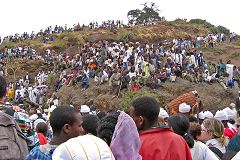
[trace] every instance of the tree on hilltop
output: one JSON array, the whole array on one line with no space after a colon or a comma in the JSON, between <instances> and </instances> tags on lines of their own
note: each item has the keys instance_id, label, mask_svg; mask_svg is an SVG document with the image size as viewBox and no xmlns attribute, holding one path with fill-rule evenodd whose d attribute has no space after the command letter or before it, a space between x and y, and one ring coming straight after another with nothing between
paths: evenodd
<instances>
[{"instance_id":1,"label":"tree on hilltop","mask_svg":"<svg viewBox=\"0 0 240 160\"><path fill-rule=\"evenodd\" d=\"M147 2L143 3L145 4L140 4L143 5L143 9L142 10L138 9L130 10L127 15L129 23L132 24L145 24L152 23L157 21L161 21L162 19L163 18L159 16L159 11L158 7L155 3L151 2L151 3L149 6Z\"/></svg>"}]
</instances>

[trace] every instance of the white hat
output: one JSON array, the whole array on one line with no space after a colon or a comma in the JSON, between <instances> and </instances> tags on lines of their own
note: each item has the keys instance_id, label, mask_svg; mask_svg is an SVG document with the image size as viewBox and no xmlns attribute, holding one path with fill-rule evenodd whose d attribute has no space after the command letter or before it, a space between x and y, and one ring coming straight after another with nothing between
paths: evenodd
<instances>
[{"instance_id":1,"label":"white hat","mask_svg":"<svg viewBox=\"0 0 240 160\"><path fill-rule=\"evenodd\" d=\"M232 110L228 107L227 107L224 109L222 110L227 114L228 120L233 119L234 119L234 115L233 117L234 114Z\"/></svg>"},{"instance_id":2,"label":"white hat","mask_svg":"<svg viewBox=\"0 0 240 160\"><path fill-rule=\"evenodd\" d=\"M162 108L160 108L160 111L158 117L162 117L164 120L164 118L168 118L169 116L167 112Z\"/></svg>"},{"instance_id":3,"label":"white hat","mask_svg":"<svg viewBox=\"0 0 240 160\"><path fill-rule=\"evenodd\" d=\"M186 113L190 112L191 108L190 105L185 104L187 103L183 103L179 105L179 112L182 113Z\"/></svg>"},{"instance_id":4,"label":"white hat","mask_svg":"<svg viewBox=\"0 0 240 160\"><path fill-rule=\"evenodd\" d=\"M204 119L204 114L202 110L199 114L198 112L198 118L202 120ZM197 119L197 114L195 116Z\"/></svg>"},{"instance_id":5,"label":"white hat","mask_svg":"<svg viewBox=\"0 0 240 160\"><path fill-rule=\"evenodd\" d=\"M49 108L49 112L53 112L53 111L56 107L57 106L53 105Z\"/></svg>"},{"instance_id":6,"label":"white hat","mask_svg":"<svg viewBox=\"0 0 240 160\"><path fill-rule=\"evenodd\" d=\"M230 107L235 108L236 106L236 104L232 103L231 102Z\"/></svg>"},{"instance_id":7,"label":"white hat","mask_svg":"<svg viewBox=\"0 0 240 160\"><path fill-rule=\"evenodd\" d=\"M42 119L36 119L34 122L34 126L36 129L37 124L42 123L40 122L47 123Z\"/></svg>"},{"instance_id":8,"label":"white hat","mask_svg":"<svg viewBox=\"0 0 240 160\"><path fill-rule=\"evenodd\" d=\"M218 111L217 111L214 117L216 119L221 121L225 120L229 120L228 119L227 113L222 110Z\"/></svg>"},{"instance_id":9,"label":"white hat","mask_svg":"<svg viewBox=\"0 0 240 160\"><path fill-rule=\"evenodd\" d=\"M108 145L101 139L95 136L91 135L86 135L82 136L79 136L75 138L73 138L62 144L57 147L54 152L52 156L52 159L55 160L70 160L89 159L94 160L99 159L106 160L110 160L114 159L114 157Z\"/></svg>"},{"instance_id":10,"label":"white hat","mask_svg":"<svg viewBox=\"0 0 240 160\"><path fill-rule=\"evenodd\" d=\"M202 114L204 115L204 119L207 118L213 118L214 117L212 113L210 111L206 111Z\"/></svg>"},{"instance_id":11,"label":"white hat","mask_svg":"<svg viewBox=\"0 0 240 160\"><path fill-rule=\"evenodd\" d=\"M90 112L90 108L86 105L82 105L80 111L82 113L89 113Z\"/></svg>"}]
</instances>

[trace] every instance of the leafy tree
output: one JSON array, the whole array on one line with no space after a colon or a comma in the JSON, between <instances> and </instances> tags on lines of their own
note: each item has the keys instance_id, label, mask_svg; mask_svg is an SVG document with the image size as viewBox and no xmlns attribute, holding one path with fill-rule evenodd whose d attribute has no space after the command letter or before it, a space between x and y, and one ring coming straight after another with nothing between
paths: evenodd
<instances>
[{"instance_id":1,"label":"leafy tree","mask_svg":"<svg viewBox=\"0 0 240 160\"><path fill-rule=\"evenodd\" d=\"M143 5L143 9L142 10L138 9L130 10L127 15L130 24L139 24L150 23L163 20L161 19L163 18L159 16L159 11L158 7L155 3L151 2L150 7L146 1Z\"/></svg>"}]
</instances>

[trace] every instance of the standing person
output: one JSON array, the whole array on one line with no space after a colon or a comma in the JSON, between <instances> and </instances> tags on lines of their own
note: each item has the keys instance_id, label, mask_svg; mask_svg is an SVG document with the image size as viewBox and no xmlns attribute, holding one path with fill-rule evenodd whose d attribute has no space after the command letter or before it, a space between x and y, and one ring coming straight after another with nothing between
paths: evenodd
<instances>
[{"instance_id":1,"label":"standing person","mask_svg":"<svg viewBox=\"0 0 240 160\"><path fill-rule=\"evenodd\" d=\"M233 74L234 86L236 81L238 88L240 88L240 76L239 71L238 71L236 66L234 66L233 69Z\"/></svg>"},{"instance_id":2,"label":"standing person","mask_svg":"<svg viewBox=\"0 0 240 160\"><path fill-rule=\"evenodd\" d=\"M192 157L193 160L218 160L218 159L210 149L204 144L202 142L196 141L190 136L189 131L190 125L188 117L182 114L177 114L179 115L176 115L169 117L168 121L168 125L172 128L175 133L183 137L187 143L190 148Z\"/></svg>"},{"instance_id":3,"label":"standing person","mask_svg":"<svg viewBox=\"0 0 240 160\"><path fill-rule=\"evenodd\" d=\"M238 97L236 99L236 109L238 113L238 116L240 116L240 90L238 93Z\"/></svg>"},{"instance_id":4,"label":"standing person","mask_svg":"<svg viewBox=\"0 0 240 160\"><path fill-rule=\"evenodd\" d=\"M0 149L0 159L24 159L28 152L28 150L26 140L18 125L12 116L9 115L5 113L2 112L9 108L5 106L3 100L6 95L7 91L7 84L5 79L1 76L0 77Z\"/></svg>"},{"instance_id":5,"label":"standing person","mask_svg":"<svg viewBox=\"0 0 240 160\"><path fill-rule=\"evenodd\" d=\"M43 145L36 147L27 155L26 160L40 159L43 160L51 160L53 152L56 148L56 147L65 142L69 139L72 138L79 136L82 131L82 117L78 110L74 108L65 106L64 107L62 106L63 107L58 107L52 111L50 118L50 124L52 128L53 133L53 137L50 142L45 145Z\"/></svg>"},{"instance_id":6,"label":"standing person","mask_svg":"<svg viewBox=\"0 0 240 160\"><path fill-rule=\"evenodd\" d=\"M143 96L136 99L132 102L132 106L130 108L130 114L134 121L136 125L139 132L142 145L140 150L140 154L144 160L192 160L190 150L187 144L184 139L180 136L172 132L171 129L165 126L158 125L158 117L160 109L158 102L152 97Z\"/></svg>"}]
</instances>

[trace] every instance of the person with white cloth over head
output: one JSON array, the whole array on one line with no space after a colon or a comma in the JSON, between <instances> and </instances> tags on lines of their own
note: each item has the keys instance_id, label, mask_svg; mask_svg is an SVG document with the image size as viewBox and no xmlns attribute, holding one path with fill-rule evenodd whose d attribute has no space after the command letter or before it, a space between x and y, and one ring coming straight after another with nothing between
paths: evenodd
<instances>
[{"instance_id":1,"label":"person with white cloth over head","mask_svg":"<svg viewBox=\"0 0 240 160\"><path fill-rule=\"evenodd\" d=\"M87 135L81 136L76 137L71 139L57 147L54 152L52 158L54 160L85 160L83 159L90 160L100 160L98 159L105 160L115 160L115 159L109 147L106 142L105 142L101 139L95 136L88 134Z\"/></svg>"}]
</instances>

